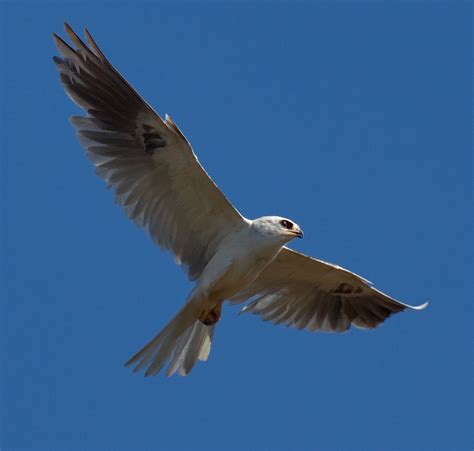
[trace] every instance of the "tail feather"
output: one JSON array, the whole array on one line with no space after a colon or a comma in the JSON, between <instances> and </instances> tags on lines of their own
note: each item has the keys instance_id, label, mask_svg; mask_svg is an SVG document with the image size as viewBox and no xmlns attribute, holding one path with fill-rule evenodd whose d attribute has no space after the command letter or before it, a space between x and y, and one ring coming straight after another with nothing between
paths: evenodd
<instances>
[{"instance_id":1,"label":"tail feather","mask_svg":"<svg viewBox=\"0 0 474 451\"><path fill-rule=\"evenodd\" d=\"M207 334L202 343L202 345L199 351L198 358L201 361L207 361L209 354L211 350L211 346L214 334L216 324L212 326L206 326Z\"/></svg>"},{"instance_id":2,"label":"tail feather","mask_svg":"<svg viewBox=\"0 0 474 451\"><path fill-rule=\"evenodd\" d=\"M166 376L170 376L176 372L183 376L188 374L194 366L197 360L207 360L209 353L215 326L207 326L199 321L200 304L190 301L183 308L165 327L162 331L130 359L126 362L125 366L135 365L133 371L137 372L146 367L145 376L157 375L169 359L170 361Z\"/></svg>"},{"instance_id":3,"label":"tail feather","mask_svg":"<svg viewBox=\"0 0 474 451\"><path fill-rule=\"evenodd\" d=\"M197 360L206 361L209 354L212 338L214 333L215 325L211 326L207 326L198 320L181 336L175 348L171 362L167 371L167 376L172 376L177 370L180 375L184 376L190 373L194 366Z\"/></svg>"}]
</instances>

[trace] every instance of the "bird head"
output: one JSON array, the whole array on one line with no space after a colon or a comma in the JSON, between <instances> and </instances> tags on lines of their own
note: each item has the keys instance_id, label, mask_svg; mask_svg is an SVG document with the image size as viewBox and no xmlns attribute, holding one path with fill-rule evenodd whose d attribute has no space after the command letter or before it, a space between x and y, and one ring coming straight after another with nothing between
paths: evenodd
<instances>
[{"instance_id":1,"label":"bird head","mask_svg":"<svg viewBox=\"0 0 474 451\"><path fill-rule=\"evenodd\" d=\"M289 219L277 216L263 216L265 217L258 218L252 221L252 226L256 231L265 236L280 239L284 244L296 237L301 238L303 237L303 231L298 225Z\"/></svg>"}]
</instances>

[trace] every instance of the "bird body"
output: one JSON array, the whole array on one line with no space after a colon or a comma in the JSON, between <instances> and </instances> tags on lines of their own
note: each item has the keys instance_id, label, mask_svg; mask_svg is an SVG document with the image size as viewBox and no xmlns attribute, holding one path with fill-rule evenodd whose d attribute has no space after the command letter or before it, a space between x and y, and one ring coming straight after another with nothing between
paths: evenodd
<instances>
[{"instance_id":1,"label":"bird body","mask_svg":"<svg viewBox=\"0 0 474 451\"><path fill-rule=\"evenodd\" d=\"M126 364L138 363L137 370L149 362L153 354L154 361L147 371L148 375L158 372L171 353L175 355L174 359L178 364L170 364L168 375L179 369L181 375L188 373L197 359L206 360L208 356L215 325L219 320L223 301L231 298L250 285L280 252L284 243L302 234L298 226L294 226L296 233L278 232L280 221L288 221L279 217L263 217L253 221L245 219L242 225L224 238L214 255L204 269L196 285L191 292L185 306L163 331ZM189 358L189 345L194 342L194 358ZM187 355L190 368L185 365Z\"/></svg>"},{"instance_id":2,"label":"bird body","mask_svg":"<svg viewBox=\"0 0 474 451\"><path fill-rule=\"evenodd\" d=\"M374 288L367 280L343 268L293 251L286 246L292 239L303 236L300 227L291 220L277 216L267 216L250 220L241 215L222 193L200 164L190 144L173 120L166 114L164 121L140 96L108 61L86 29L86 45L66 23L66 31L75 48L70 46L57 35L53 35L61 57L53 57L68 96L86 112L86 116L73 116L71 120L78 138L97 173L115 193L115 202L124 208L126 215L149 233L154 243L173 254L188 276L195 284L178 314L145 346L125 364L134 366L134 372L145 368L145 375L156 375L168 361L167 375L189 373L197 361L208 358L215 329L224 302L239 303L251 300L242 310L259 315L266 320L300 329L342 332L353 326L371 329L376 327L392 314L408 309L422 310L427 304L413 307L396 300Z\"/></svg>"},{"instance_id":3,"label":"bird body","mask_svg":"<svg viewBox=\"0 0 474 451\"><path fill-rule=\"evenodd\" d=\"M264 218L253 220L245 220L245 225L227 236L221 243L215 254L204 269L196 287L200 294L206 297L211 306L216 303L231 298L256 279L261 272L272 262L285 243L298 235L285 235L277 233L268 233L267 223L274 221L278 232L278 222L285 219L278 217Z\"/></svg>"}]
</instances>

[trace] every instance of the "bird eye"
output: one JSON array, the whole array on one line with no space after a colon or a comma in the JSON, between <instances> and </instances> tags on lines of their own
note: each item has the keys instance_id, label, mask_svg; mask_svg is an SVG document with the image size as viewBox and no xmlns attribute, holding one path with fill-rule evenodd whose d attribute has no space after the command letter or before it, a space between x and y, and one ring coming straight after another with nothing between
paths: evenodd
<instances>
[{"instance_id":1,"label":"bird eye","mask_svg":"<svg viewBox=\"0 0 474 451\"><path fill-rule=\"evenodd\" d=\"M284 228L288 229L292 229L293 227L293 223L289 222L291 221L286 220L282 220L280 223Z\"/></svg>"}]
</instances>

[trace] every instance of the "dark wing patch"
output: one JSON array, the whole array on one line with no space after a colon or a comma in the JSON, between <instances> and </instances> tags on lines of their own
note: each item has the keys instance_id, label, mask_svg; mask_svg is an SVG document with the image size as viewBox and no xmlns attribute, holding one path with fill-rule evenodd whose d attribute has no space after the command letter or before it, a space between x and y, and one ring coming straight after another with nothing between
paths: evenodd
<instances>
[{"instance_id":1,"label":"dark wing patch","mask_svg":"<svg viewBox=\"0 0 474 451\"><path fill-rule=\"evenodd\" d=\"M152 154L156 150L160 148L166 147L167 144L166 141L160 133L153 127L146 125L148 124L142 124L142 130L141 137L143 141L144 148L146 153Z\"/></svg>"}]
</instances>

